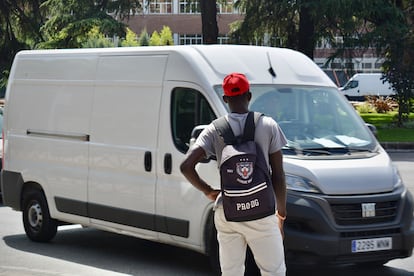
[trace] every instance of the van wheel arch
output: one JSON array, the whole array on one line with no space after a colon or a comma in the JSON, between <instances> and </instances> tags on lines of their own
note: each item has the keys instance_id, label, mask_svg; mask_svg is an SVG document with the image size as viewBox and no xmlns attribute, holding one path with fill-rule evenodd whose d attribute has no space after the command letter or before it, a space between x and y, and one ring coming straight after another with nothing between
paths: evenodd
<instances>
[{"instance_id":1,"label":"van wheel arch","mask_svg":"<svg viewBox=\"0 0 414 276\"><path fill-rule=\"evenodd\" d=\"M38 184L34 183L30 183L26 185L22 192L22 214L23 224L26 234L30 240L38 242L47 242L54 238L57 232L58 222L51 218L47 202L45 195L43 191Z\"/></svg>"}]
</instances>

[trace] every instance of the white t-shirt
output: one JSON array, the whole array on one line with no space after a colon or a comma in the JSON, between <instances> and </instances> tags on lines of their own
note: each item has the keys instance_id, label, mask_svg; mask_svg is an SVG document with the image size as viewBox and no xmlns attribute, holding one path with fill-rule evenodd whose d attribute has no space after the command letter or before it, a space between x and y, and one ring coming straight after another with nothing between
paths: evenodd
<instances>
[{"instance_id":1,"label":"white t-shirt","mask_svg":"<svg viewBox=\"0 0 414 276\"><path fill-rule=\"evenodd\" d=\"M278 151L287 143L286 137L276 122L271 117L265 116L261 116L255 127L255 141L262 149L270 170L269 155ZM202 147L206 153L207 157L216 156L218 167L221 160L221 153L225 145L223 139L219 135L211 122L202 132L197 139L195 145ZM231 113L226 116L235 136L240 136L243 132L245 123L248 113L241 114L235 113Z\"/></svg>"}]
</instances>

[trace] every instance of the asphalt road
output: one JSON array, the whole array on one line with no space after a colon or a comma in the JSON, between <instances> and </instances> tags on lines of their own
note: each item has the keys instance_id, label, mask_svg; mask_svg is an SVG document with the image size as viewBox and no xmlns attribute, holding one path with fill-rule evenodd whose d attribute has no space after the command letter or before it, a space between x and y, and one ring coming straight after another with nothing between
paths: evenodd
<instances>
[{"instance_id":1,"label":"asphalt road","mask_svg":"<svg viewBox=\"0 0 414 276\"><path fill-rule=\"evenodd\" d=\"M213 275L207 257L193 251L117 234L91 229L84 229L77 225L60 227L56 238L50 243L35 243L28 240L25 235L21 220L21 213L13 211L9 208L0 204L0 276L5 275L33 275L37 276L76 275L100 276L115 275ZM414 276L414 255L409 258L394 260L379 268L371 268L351 266L329 267L323 267L302 270L291 268L288 272L289 276L315 275L328 276L350 276ZM414 194L414 152L397 152L390 154L399 168L406 185Z\"/></svg>"}]
</instances>

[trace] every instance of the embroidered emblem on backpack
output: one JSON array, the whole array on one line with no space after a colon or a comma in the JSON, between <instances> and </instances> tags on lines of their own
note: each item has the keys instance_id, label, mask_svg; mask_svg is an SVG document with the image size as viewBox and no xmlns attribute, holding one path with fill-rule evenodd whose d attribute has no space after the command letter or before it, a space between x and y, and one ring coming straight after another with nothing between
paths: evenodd
<instances>
[{"instance_id":1,"label":"embroidered emblem on backpack","mask_svg":"<svg viewBox=\"0 0 414 276\"><path fill-rule=\"evenodd\" d=\"M242 184L247 184L249 183L245 181L249 179L250 179L253 173L253 162L248 161L244 161L236 164L236 168L237 174L243 179L239 180Z\"/></svg>"}]
</instances>

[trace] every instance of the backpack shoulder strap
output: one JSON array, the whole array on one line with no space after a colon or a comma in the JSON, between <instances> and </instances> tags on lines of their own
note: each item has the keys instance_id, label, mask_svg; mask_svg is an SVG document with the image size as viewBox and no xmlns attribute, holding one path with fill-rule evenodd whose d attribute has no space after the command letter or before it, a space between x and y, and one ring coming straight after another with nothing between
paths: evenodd
<instances>
[{"instance_id":1,"label":"backpack shoulder strap","mask_svg":"<svg viewBox=\"0 0 414 276\"><path fill-rule=\"evenodd\" d=\"M254 112L250 111L246 119L246 123L245 124L243 137L244 141L254 141L255 131L255 127L260 117L264 115L263 114L258 112Z\"/></svg>"},{"instance_id":2,"label":"backpack shoulder strap","mask_svg":"<svg viewBox=\"0 0 414 276\"><path fill-rule=\"evenodd\" d=\"M213 121L213 125L214 125L219 135L223 138L226 145L233 144L236 140L236 139L230 125L225 116L223 116Z\"/></svg>"}]
</instances>

